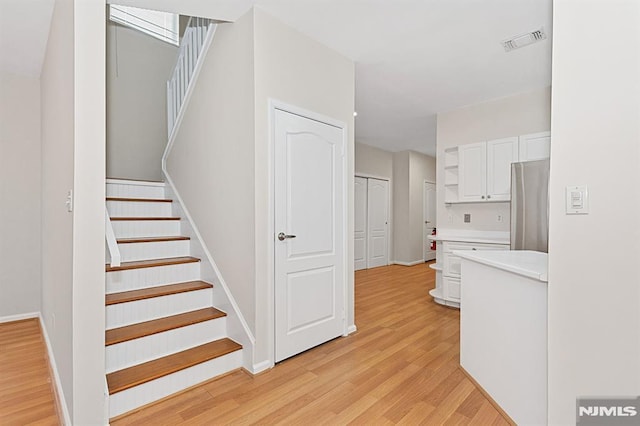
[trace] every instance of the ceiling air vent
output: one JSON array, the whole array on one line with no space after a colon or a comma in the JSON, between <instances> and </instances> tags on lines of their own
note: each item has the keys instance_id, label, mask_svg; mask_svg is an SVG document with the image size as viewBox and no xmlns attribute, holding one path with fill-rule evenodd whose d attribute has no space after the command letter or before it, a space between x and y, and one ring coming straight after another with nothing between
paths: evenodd
<instances>
[{"instance_id":1,"label":"ceiling air vent","mask_svg":"<svg viewBox=\"0 0 640 426\"><path fill-rule=\"evenodd\" d=\"M516 36L510 39L502 41L502 44L506 53L516 49L538 42L543 40L547 38L542 27L539 29L531 32Z\"/></svg>"}]
</instances>

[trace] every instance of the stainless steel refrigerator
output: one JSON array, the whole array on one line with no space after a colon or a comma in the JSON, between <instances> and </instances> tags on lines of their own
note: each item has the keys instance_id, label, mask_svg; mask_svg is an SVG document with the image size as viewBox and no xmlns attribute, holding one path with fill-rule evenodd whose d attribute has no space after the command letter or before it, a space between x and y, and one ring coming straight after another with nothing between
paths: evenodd
<instances>
[{"instance_id":1,"label":"stainless steel refrigerator","mask_svg":"<svg viewBox=\"0 0 640 426\"><path fill-rule=\"evenodd\" d=\"M549 159L543 160L513 163L511 169L511 250L530 250L548 253L548 225Z\"/></svg>"}]
</instances>

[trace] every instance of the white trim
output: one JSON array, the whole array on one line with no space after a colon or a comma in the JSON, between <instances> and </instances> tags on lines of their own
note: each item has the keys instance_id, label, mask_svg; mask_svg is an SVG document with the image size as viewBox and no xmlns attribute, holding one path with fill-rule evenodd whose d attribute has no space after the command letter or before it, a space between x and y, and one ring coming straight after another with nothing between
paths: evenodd
<instances>
[{"instance_id":1,"label":"white trim","mask_svg":"<svg viewBox=\"0 0 640 426\"><path fill-rule=\"evenodd\" d=\"M343 246L343 259L344 263L343 274L344 289L343 294L343 335L348 334L347 316L349 308L348 303L348 271L353 271L353 265L349 265L349 249L348 245L349 235L349 182L354 182L349 178L347 157L348 153L348 127L346 123L300 107L295 106L273 98L269 98L268 103L269 136L268 149L268 166L269 180L268 203L269 207L268 216L268 235L275 236L275 187L274 177L275 151L275 111L280 110L342 129L343 142L341 155L343 171L343 226L344 231ZM267 351L270 365L275 365L275 259L274 238L267 238L267 263L269 270L267 276L267 300L269 301L267 311L267 322L271 325L267 338ZM260 365L267 361L263 361Z\"/></svg>"},{"instance_id":2,"label":"white trim","mask_svg":"<svg viewBox=\"0 0 640 426\"><path fill-rule=\"evenodd\" d=\"M53 382L58 399L55 403L59 402L62 407L57 407L62 410L63 422L64 425L72 425L72 424L64 394L63 389L53 351L45 323L42 317L41 313L37 313L37 317L39 320L42 332L45 342L48 354L48 358L53 376Z\"/></svg>"},{"instance_id":3,"label":"white trim","mask_svg":"<svg viewBox=\"0 0 640 426\"><path fill-rule=\"evenodd\" d=\"M264 360L264 361L257 363L253 364L252 369L250 372L253 374L257 374L259 373L267 370L273 368L274 365L272 361L268 360Z\"/></svg>"},{"instance_id":4,"label":"white trim","mask_svg":"<svg viewBox=\"0 0 640 426\"><path fill-rule=\"evenodd\" d=\"M425 261L421 259L422 260L418 260L410 262L397 261L393 261L392 264L404 266L414 266L423 263L425 263Z\"/></svg>"},{"instance_id":5,"label":"white trim","mask_svg":"<svg viewBox=\"0 0 640 426\"><path fill-rule=\"evenodd\" d=\"M107 184L131 185L140 186L147 186L162 187L165 185L164 182L150 181L142 181L126 179L112 178L107 178L106 181Z\"/></svg>"},{"instance_id":6,"label":"white trim","mask_svg":"<svg viewBox=\"0 0 640 426\"><path fill-rule=\"evenodd\" d=\"M347 329L347 335L350 334L351 334L357 331L357 328L355 324L351 324Z\"/></svg>"},{"instance_id":7,"label":"white trim","mask_svg":"<svg viewBox=\"0 0 640 426\"><path fill-rule=\"evenodd\" d=\"M195 89L196 83L208 53L209 48L212 43L217 26L216 24L210 24L209 30L197 62L179 111L174 123L173 128L170 135L169 134L168 142L162 157L162 169L166 177L166 161L175 141L179 129L191 97Z\"/></svg>"},{"instance_id":8,"label":"white trim","mask_svg":"<svg viewBox=\"0 0 640 426\"><path fill-rule=\"evenodd\" d=\"M27 319L38 318L40 317L40 312L32 312L28 313L18 314L0 317L0 323L19 321Z\"/></svg>"}]
</instances>

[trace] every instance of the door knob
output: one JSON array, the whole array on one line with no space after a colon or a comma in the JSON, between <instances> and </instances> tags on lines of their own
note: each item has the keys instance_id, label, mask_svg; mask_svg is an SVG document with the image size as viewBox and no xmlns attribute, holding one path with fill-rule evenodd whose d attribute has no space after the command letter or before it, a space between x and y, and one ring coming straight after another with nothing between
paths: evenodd
<instances>
[{"instance_id":1,"label":"door knob","mask_svg":"<svg viewBox=\"0 0 640 426\"><path fill-rule=\"evenodd\" d=\"M288 235L282 232L278 234L278 238L280 241L284 241L285 239L289 239L296 238L296 235Z\"/></svg>"}]
</instances>

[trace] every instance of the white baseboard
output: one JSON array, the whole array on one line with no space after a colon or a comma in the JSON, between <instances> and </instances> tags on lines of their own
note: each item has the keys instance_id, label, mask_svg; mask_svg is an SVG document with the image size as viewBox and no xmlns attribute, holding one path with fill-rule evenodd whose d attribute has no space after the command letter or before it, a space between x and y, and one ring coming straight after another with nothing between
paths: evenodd
<instances>
[{"instance_id":1,"label":"white baseboard","mask_svg":"<svg viewBox=\"0 0 640 426\"><path fill-rule=\"evenodd\" d=\"M394 261L392 263L397 265L406 266L414 266L419 264L424 263L424 260L420 259L422 260L417 260L412 262Z\"/></svg>"},{"instance_id":2,"label":"white baseboard","mask_svg":"<svg viewBox=\"0 0 640 426\"><path fill-rule=\"evenodd\" d=\"M352 334L353 333L357 331L357 328L355 324L353 324L348 326L346 335Z\"/></svg>"},{"instance_id":3,"label":"white baseboard","mask_svg":"<svg viewBox=\"0 0 640 426\"><path fill-rule=\"evenodd\" d=\"M273 367L273 363L270 360L266 360L252 365L252 369L251 373L253 374L257 374L261 372L265 371Z\"/></svg>"},{"instance_id":4,"label":"white baseboard","mask_svg":"<svg viewBox=\"0 0 640 426\"><path fill-rule=\"evenodd\" d=\"M10 322L24 320L24 319L39 318L41 313L37 312L29 312L31 313L26 313L13 315L5 316L0 317L0 323Z\"/></svg>"},{"instance_id":5,"label":"white baseboard","mask_svg":"<svg viewBox=\"0 0 640 426\"><path fill-rule=\"evenodd\" d=\"M41 313L37 313L37 317L39 319L48 354L48 359L51 368L53 383L55 387L56 398L56 404L59 404L57 412L63 416L63 425L71 425L71 419L68 411L68 407L65 398L53 351L46 327L43 319Z\"/></svg>"}]
</instances>

